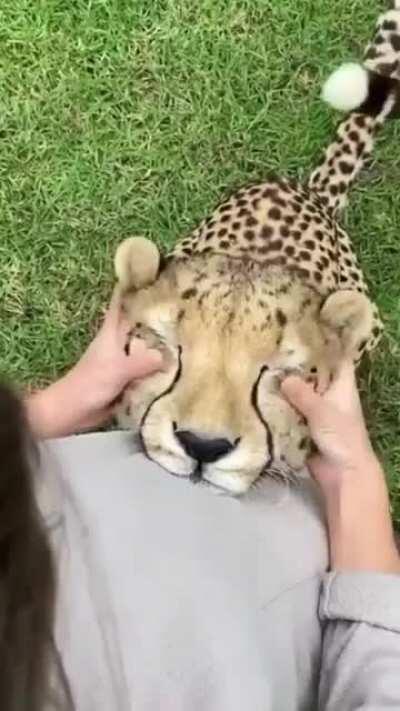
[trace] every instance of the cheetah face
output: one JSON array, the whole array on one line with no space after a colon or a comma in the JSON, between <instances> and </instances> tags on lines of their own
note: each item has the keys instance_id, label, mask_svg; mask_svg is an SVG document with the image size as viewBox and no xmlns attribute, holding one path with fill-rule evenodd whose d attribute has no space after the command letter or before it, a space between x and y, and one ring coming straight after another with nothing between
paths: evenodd
<instances>
[{"instance_id":1,"label":"cheetah face","mask_svg":"<svg viewBox=\"0 0 400 711\"><path fill-rule=\"evenodd\" d=\"M309 440L306 422L280 395L280 381L286 373L295 371L323 382L328 377L343 345L343 333L347 330L347 342L353 338L355 321L360 319L360 314L349 308L339 324L332 314L331 296L321 308L321 295L277 269L265 272L261 266L223 257L194 257L189 260L173 260L159 275L159 257L154 245L143 240L130 240L120 246L116 260L116 270L124 296L124 307L132 328L130 338L141 338L163 353L164 370L135 382L127 390L117 412L120 423L139 432L146 454L173 474L206 482L234 494L245 493L260 475L267 472L289 476L303 468L308 452ZM365 307L366 298L354 292Z\"/></svg>"}]
</instances>

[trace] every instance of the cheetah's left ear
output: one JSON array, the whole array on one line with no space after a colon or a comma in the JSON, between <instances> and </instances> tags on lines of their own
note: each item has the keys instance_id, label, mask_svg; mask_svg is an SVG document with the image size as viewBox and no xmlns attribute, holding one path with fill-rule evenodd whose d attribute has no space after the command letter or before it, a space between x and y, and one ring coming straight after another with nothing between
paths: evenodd
<instances>
[{"instance_id":1,"label":"cheetah's left ear","mask_svg":"<svg viewBox=\"0 0 400 711\"><path fill-rule=\"evenodd\" d=\"M141 237L133 237L125 240L120 244L115 254L114 263L115 273L119 283L123 291L131 289L137 290L148 286L156 281L161 267L161 255L156 245L148 239Z\"/></svg>"},{"instance_id":2,"label":"cheetah's left ear","mask_svg":"<svg viewBox=\"0 0 400 711\"><path fill-rule=\"evenodd\" d=\"M354 290L339 290L330 295L325 301L321 309L320 316L323 325L338 337L344 354L355 359L359 356L360 348L370 338L373 327L373 307L367 296Z\"/></svg>"}]
</instances>

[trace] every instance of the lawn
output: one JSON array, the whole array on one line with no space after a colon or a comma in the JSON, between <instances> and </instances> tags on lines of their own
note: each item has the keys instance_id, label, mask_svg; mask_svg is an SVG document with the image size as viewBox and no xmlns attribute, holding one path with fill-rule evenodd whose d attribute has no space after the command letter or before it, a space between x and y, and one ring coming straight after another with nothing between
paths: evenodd
<instances>
[{"instance_id":1,"label":"lawn","mask_svg":"<svg viewBox=\"0 0 400 711\"><path fill-rule=\"evenodd\" d=\"M121 238L141 233L169 246L202 217L228 188L274 171L305 177L330 136L337 117L318 99L322 80L335 65L350 58L359 58L383 3L373 0L201 0L31 0L2 0L0 7L0 210L0 362L2 371L18 382L37 383L53 379L77 358L87 341L112 285L112 254ZM374 159L355 190L345 219L386 322L386 337L372 363L363 366L362 389L373 438L384 460L389 475L395 519L400 523L400 276L400 148L400 127L393 124L382 133Z\"/></svg>"}]
</instances>

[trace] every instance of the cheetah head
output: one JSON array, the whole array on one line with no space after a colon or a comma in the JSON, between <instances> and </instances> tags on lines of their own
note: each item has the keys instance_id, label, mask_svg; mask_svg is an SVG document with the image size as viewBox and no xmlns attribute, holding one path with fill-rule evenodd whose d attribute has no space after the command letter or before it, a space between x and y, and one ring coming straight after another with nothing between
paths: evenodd
<instances>
[{"instance_id":1,"label":"cheetah head","mask_svg":"<svg viewBox=\"0 0 400 711\"><path fill-rule=\"evenodd\" d=\"M132 238L120 244L115 261L116 273L123 296L123 306L131 326L130 338L140 337L163 353L163 370L135 382L126 391L116 411L120 424L139 431L146 454L175 475L200 479L234 494L243 494L264 472L290 476L303 468L308 454L309 441L307 423L280 395L280 381L285 374L294 371L315 379L323 388L344 349L356 354L360 344L368 335L372 320L370 303L364 295L351 291L338 291L324 298L293 275L278 268L266 269L254 262L222 256L196 255L186 259L173 258L160 269L160 254L154 244L142 238Z\"/></svg>"}]
</instances>

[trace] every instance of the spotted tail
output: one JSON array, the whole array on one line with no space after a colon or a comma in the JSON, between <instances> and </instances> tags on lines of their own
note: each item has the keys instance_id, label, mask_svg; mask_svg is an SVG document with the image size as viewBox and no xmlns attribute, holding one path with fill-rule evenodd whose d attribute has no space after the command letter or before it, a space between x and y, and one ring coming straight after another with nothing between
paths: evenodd
<instances>
[{"instance_id":1,"label":"spotted tail","mask_svg":"<svg viewBox=\"0 0 400 711\"><path fill-rule=\"evenodd\" d=\"M351 110L348 116L340 123L334 140L327 149L322 160L309 179L309 186L334 214L345 206L349 190L373 149L377 132L388 118L400 115L400 0L395 0L393 9L380 16L376 27L374 37L367 47L362 66L354 64L344 65L329 78L324 89L324 98L336 108Z\"/></svg>"}]
</instances>

